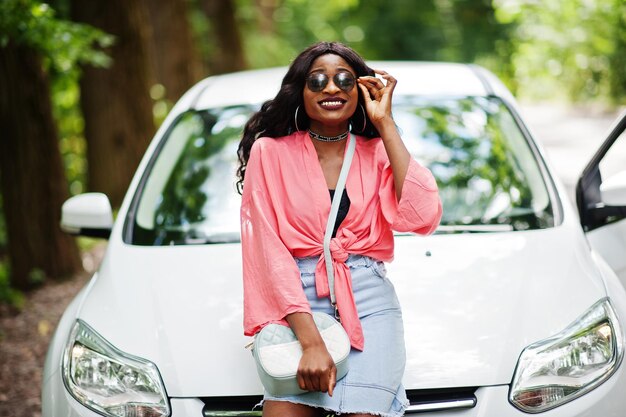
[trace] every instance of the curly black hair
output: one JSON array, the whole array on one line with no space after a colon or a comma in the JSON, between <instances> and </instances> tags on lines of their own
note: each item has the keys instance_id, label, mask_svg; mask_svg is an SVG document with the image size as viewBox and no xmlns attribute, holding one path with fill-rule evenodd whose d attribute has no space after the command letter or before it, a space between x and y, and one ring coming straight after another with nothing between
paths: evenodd
<instances>
[{"instance_id":1,"label":"curly black hair","mask_svg":"<svg viewBox=\"0 0 626 417\"><path fill-rule=\"evenodd\" d=\"M238 192L242 193L246 167L254 140L261 136L277 138L294 133L298 129L308 129L310 121L304 110L303 93L308 72L314 60L324 54L335 54L344 59L354 71L357 77L362 76L375 76L374 72L354 50L338 42L319 42L309 47L300 53L292 63L282 81L281 87L274 99L266 101L258 112L254 113L245 125L243 136L237 151L239 160L237 188ZM380 136L367 116L363 111L357 109L351 119L352 133L371 138ZM297 128L295 119L295 112L299 105L301 108L298 114ZM364 106L362 94L359 89L359 103Z\"/></svg>"}]
</instances>

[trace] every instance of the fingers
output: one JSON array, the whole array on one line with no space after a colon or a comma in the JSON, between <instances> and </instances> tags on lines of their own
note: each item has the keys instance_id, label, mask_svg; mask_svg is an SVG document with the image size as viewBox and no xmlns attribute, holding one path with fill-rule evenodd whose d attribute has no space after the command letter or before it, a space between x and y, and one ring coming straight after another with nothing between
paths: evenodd
<instances>
[{"instance_id":1,"label":"fingers","mask_svg":"<svg viewBox=\"0 0 626 417\"><path fill-rule=\"evenodd\" d=\"M328 395L332 397L336 383L336 376L337 370L335 366L333 366L330 372L328 382Z\"/></svg>"},{"instance_id":2,"label":"fingers","mask_svg":"<svg viewBox=\"0 0 626 417\"><path fill-rule=\"evenodd\" d=\"M301 389L308 391L320 391L320 379L319 372L311 369L304 368L299 370L297 374L298 378L298 382L302 377L303 385L300 385L300 381L299 384Z\"/></svg>"},{"instance_id":3,"label":"fingers","mask_svg":"<svg viewBox=\"0 0 626 417\"><path fill-rule=\"evenodd\" d=\"M361 81L361 82L369 87L380 90L385 88L385 85L380 78L375 77L371 76L362 76L364 77L359 77L359 81Z\"/></svg>"},{"instance_id":4,"label":"fingers","mask_svg":"<svg viewBox=\"0 0 626 417\"><path fill-rule=\"evenodd\" d=\"M359 80L359 85L366 88L367 92L366 96L371 96L375 100L380 100L384 93L385 87L381 80L377 78L373 77L360 77Z\"/></svg>"},{"instance_id":5,"label":"fingers","mask_svg":"<svg viewBox=\"0 0 626 417\"><path fill-rule=\"evenodd\" d=\"M297 377L298 384L301 389L308 391L315 391L328 392L333 390L336 382L336 368L332 358L323 345L321 348L315 348L305 349L298 368Z\"/></svg>"},{"instance_id":6,"label":"fingers","mask_svg":"<svg viewBox=\"0 0 626 417\"><path fill-rule=\"evenodd\" d=\"M333 362L331 365L324 369L309 369L303 368L298 370L297 375L297 381L300 388L307 391L313 391L328 392L332 397L332 392L336 384L336 368Z\"/></svg>"},{"instance_id":7,"label":"fingers","mask_svg":"<svg viewBox=\"0 0 626 417\"><path fill-rule=\"evenodd\" d=\"M332 363L329 368L319 373L319 380L320 384L319 391L324 392L328 392L331 397L336 383L336 367L334 363Z\"/></svg>"},{"instance_id":8,"label":"fingers","mask_svg":"<svg viewBox=\"0 0 626 417\"><path fill-rule=\"evenodd\" d=\"M367 90L374 100L378 101L386 94L391 95L397 83L396 79L385 71L379 70L375 70L373 71L381 77L369 76L363 76L358 78L358 82L360 86L365 86Z\"/></svg>"},{"instance_id":9,"label":"fingers","mask_svg":"<svg viewBox=\"0 0 626 417\"><path fill-rule=\"evenodd\" d=\"M376 73L381 75L383 79L387 81L386 85L389 89L390 93L394 91L396 84L397 86L397 81L393 76L389 75L386 71L378 70L374 70L375 72Z\"/></svg>"},{"instance_id":10,"label":"fingers","mask_svg":"<svg viewBox=\"0 0 626 417\"><path fill-rule=\"evenodd\" d=\"M308 391L320 391L320 379L321 379L319 375L311 374L313 375L309 375L308 381L309 387Z\"/></svg>"},{"instance_id":11,"label":"fingers","mask_svg":"<svg viewBox=\"0 0 626 417\"><path fill-rule=\"evenodd\" d=\"M299 369L296 376L297 376L297 381L299 388L303 390L307 390L307 385L305 379L301 370Z\"/></svg>"},{"instance_id":12,"label":"fingers","mask_svg":"<svg viewBox=\"0 0 626 417\"><path fill-rule=\"evenodd\" d=\"M358 85L361 90L363 94L363 98L364 98L366 105L369 101L370 103L372 100L370 93L367 87L362 84L358 84Z\"/></svg>"},{"instance_id":13,"label":"fingers","mask_svg":"<svg viewBox=\"0 0 626 417\"><path fill-rule=\"evenodd\" d=\"M383 88L389 86L389 83L396 84L397 80L392 76L385 71L379 70L374 69L375 74L380 75L380 78L375 76L362 76L357 78L360 80L365 81L372 84L379 88ZM385 80L385 84L381 79Z\"/></svg>"}]
</instances>

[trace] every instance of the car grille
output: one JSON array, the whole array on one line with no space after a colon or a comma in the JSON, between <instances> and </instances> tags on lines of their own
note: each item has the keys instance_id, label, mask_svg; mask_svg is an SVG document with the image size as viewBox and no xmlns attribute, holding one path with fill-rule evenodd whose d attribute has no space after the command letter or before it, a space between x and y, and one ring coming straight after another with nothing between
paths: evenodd
<instances>
[{"instance_id":1,"label":"car grille","mask_svg":"<svg viewBox=\"0 0 626 417\"><path fill-rule=\"evenodd\" d=\"M410 405L405 414L415 414L432 411L449 410L471 408L475 407L477 402L475 394L477 387L462 387L460 388L430 389L420 390L407 390L407 395Z\"/></svg>"},{"instance_id":2,"label":"car grille","mask_svg":"<svg viewBox=\"0 0 626 417\"><path fill-rule=\"evenodd\" d=\"M431 389L421 390L408 390L407 395L410 405L405 414L415 414L443 410L449 410L471 408L475 407L477 400L475 395L476 387L464 387L460 388ZM205 397L200 399L204 402L203 413L203 417L249 417L262 415L261 407L255 407L262 401L262 396L242 396L238 397Z\"/></svg>"},{"instance_id":3,"label":"car grille","mask_svg":"<svg viewBox=\"0 0 626 417\"><path fill-rule=\"evenodd\" d=\"M238 396L236 397L209 397L199 398L204 402L203 413L203 417L243 417L262 416L261 407L254 407L262 401L263 397L261 396Z\"/></svg>"}]
</instances>

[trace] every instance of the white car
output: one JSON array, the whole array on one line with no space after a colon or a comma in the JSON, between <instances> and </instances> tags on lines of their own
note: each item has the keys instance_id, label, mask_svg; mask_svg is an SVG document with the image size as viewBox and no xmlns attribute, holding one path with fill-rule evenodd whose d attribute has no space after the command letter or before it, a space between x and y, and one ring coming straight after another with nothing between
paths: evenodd
<instances>
[{"instance_id":1,"label":"white car","mask_svg":"<svg viewBox=\"0 0 626 417\"><path fill-rule=\"evenodd\" d=\"M396 259L388 265L388 275L397 289L403 309L407 354L404 382L411 404L406 415L506 417L538 413L547 416L623 416L626 412L626 374L623 362L626 319L626 164L604 164L603 156L613 143L624 148L626 119L619 121L606 144L585 171L578 188L579 217L519 115L514 98L493 74L479 67L461 64L378 62L369 65L386 70L398 79L393 113L408 149L437 177L444 208L443 222L433 236L396 235ZM215 76L198 83L176 105L156 135L138 169L114 223L108 199L100 193L75 196L64 204L62 226L71 233L109 237L107 252L97 273L66 309L51 342L45 364L42 393L43 416L164 416L183 417L260 415L261 387L242 327L242 289L239 220L240 198L235 189L236 150L244 123L260 104L277 93L285 67Z\"/></svg>"}]
</instances>

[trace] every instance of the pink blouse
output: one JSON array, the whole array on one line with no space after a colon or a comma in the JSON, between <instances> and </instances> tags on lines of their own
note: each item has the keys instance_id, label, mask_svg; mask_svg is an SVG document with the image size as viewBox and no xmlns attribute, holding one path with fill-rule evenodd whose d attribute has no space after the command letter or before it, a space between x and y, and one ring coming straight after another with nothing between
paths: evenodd
<instances>
[{"instance_id":1,"label":"pink blouse","mask_svg":"<svg viewBox=\"0 0 626 417\"><path fill-rule=\"evenodd\" d=\"M253 144L246 170L241 209L241 233L243 264L244 304L244 334L252 336L268 323L287 324L285 317L294 312L312 312L301 284L300 273L293 257L320 256L315 270L317 297L330 297L323 251L323 239L331 204L327 185L315 149L307 132L301 131L279 139L261 137ZM356 149L347 179L346 189L351 202L350 208L331 243L337 304L342 323L355 349L363 350L364 339L352 292L350 271L345 262L349 254L360 254L382 261L392 261L394 252L394 241L392 229L401 232L432 233L438 225L442 214L442 208L435 180L430 171L411 158L399 203L396 196L392 170L381 138L369 139L357 136Z\"/></svg>"}]
</instances>

